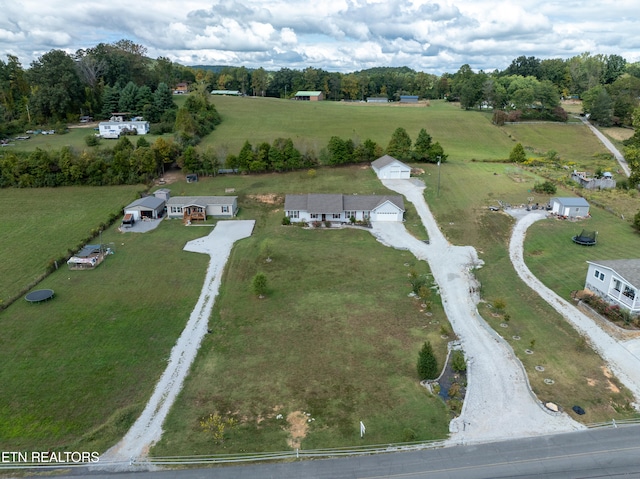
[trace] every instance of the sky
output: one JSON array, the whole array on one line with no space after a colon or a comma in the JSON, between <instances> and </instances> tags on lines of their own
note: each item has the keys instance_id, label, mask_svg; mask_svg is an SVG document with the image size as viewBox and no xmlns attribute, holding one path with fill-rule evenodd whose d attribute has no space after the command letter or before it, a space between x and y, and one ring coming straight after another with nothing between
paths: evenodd
<instances>
[{"instance_id":1,"label":"sky","mask_svg":"<svg viewBox=\"0 0 640 479\"><path fill-rule=\"evenodd\" d=\"M640 19L637 0L525 0L497 2L493 0L318 0L314 2L297 0L100 0L24 0L20 1L0 0L0 59L7 61L6 54L16 55L25 68L45 53L57 48L71 53L97 45L127 39L146 47L148 56L155 58L162 56L184 65L224 65L273 70L288 68L299 70L309 67L345 73L376 67L407 67L432 74L453 73L466 63L476 70L504 70L516 57L569 58L587 52L606 55L617 54L631 62L640 61Z\"/></svg>"}]
</instances>

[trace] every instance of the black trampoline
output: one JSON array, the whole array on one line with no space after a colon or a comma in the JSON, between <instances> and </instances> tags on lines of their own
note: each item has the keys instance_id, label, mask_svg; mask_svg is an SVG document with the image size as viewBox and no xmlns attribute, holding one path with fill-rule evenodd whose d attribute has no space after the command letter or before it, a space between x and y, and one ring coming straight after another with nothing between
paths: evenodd
<instances>
[{"instance_id":1,"label":"black trampoline","mask_svg":"<svg viewBox=\"0 0 640 479\"><path fill-rule=\"evenodd\" d=\"M36 303L44 301L51 299L54 295L54 291L50 289L41 289L43 290L38 290L28 293L25 297L26 301L32 303Z\"/></svg>"},{"instance_id":2,"label":"black trampoline","mask_svg":"<svg viewBox=\"0 0 640 479\"><path fill-rule=\"evenodd\" d=\"M573 242L577 244L590 246L596 244L597 231L588 231L583 229L581 233L578 235L572 237Z\"/></svg>"}]
</instances>

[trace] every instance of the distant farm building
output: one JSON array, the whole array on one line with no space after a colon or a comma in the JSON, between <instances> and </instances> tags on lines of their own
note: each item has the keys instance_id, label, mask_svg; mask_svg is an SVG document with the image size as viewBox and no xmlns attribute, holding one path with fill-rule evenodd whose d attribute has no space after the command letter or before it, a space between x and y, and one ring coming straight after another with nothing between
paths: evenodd
<instances>
[{"instance_id":1,"label":"distant farm building","mask_svg":"<svg viewBox=\"0 0 640 479\"><path fill-rule=\"evenodd\" d=\"M126 134L143 135L149 133L150 127L150 123L139 117L134 118L131 120L125 120L122 115L114 114L109 121L101 122L99 124L99 134L102 138L109 139L118 139L121 134Z\"/></svg>"},{"instance_id":2,"label":"distant farm building","mask_svg":"<svg viewBox=\"0 0 640 479\"><path fill-rule=\"evenodd\" d=\"M418 103L418 98L420 97L413 95L400 95L400 103Z\"/></svg>"},{"instance_id":3,"label":"distant farm building","mask_svg":"<svg viewBox=\"0 0 640 479\"><path fill-rule=\"evenodd\" d=\"M380 180L381 179L410 179L411 167L388 155L384 155L371 163L372 168Z\"/></svg>"},{"instance_id":4,"label":"distant farm building","mask_svg":"<svg viewBox=\"0 0 640 479\"><path fill-rule=\"evenodd\" d=\"M210 95L217 95L236 96L242 96L241 92L237 90L212 90Z\"/></svg>"},{"instance_id":5,"label":"distant farm building","mask_svg":"<svg viewBox=\"0 0 640 479\"><path fill-rule=\"evenodd\" d=\"M388 103L389 101L390 100L386 97L368 97L367 99L367 103Z\"/></svg>"},{"instance_id":6,"label":"distant farm building","mask_svg":"<svg viewBox=\"0 0 640 479\"><path fill-rule=\"evenodd\" d=\"M551 199L551 213L559 216L568 218L587 217L589 214L590 205L583 197L556 197Z\"/></svg>"},{"instance_id":7,"label":"distant farm building","mask_svg":"<svg viewBox=\"0 0 640 479\"><path fill-rule=\"evenodd\" d=\"M188 84L186 83L178 83L175 87L173 91L173 94L184 94L188 93Z\"/></svg>"},{"instance_id":8,"label":"distant farm building","mask_svg":"<svg viewBox=\"0 0 640 479\"><path fill-rule=\"evenodd\" d=\"M324 100L323 92L319 91L298 91L294 97L295 100L306 101L320 101Z\"/></svg>"}]
</instances>

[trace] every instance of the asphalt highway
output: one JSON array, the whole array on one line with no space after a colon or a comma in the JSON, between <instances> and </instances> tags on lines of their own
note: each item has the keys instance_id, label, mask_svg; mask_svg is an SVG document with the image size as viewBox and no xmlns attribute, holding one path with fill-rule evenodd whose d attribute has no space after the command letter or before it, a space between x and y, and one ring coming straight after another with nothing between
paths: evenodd
<instances>
[{"instance_id":1,"label":"asphalt highway","mask_svg":"<svg viewBox=\"0 0 640 479\"><path fill-rule=\"evenodd\" d=\"M438 449L319 460L309 460L287 463L234 466L224 465L205 469L159 470L151 472L133 472L117 473L93 472L89 469L68 471L71 475L54 475L58 478L69 478L88 477L92 479L150 479L154 478L201 479L207 478L222 479L379 479L383 478L412 479L505 479L542 478L551 479L640 478L640 425L615 428L597 429L554 435L483 444L455 446Z\"/></svg>"}]
</instances>

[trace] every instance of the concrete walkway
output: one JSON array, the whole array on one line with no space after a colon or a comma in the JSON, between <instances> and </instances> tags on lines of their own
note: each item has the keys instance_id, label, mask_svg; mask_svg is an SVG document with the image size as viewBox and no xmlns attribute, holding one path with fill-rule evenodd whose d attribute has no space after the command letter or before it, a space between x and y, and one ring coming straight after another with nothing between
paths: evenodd
<instances>
[{"instance_id":1,"label":"concrete walkway","mask_svg":"<svg viewBox=\"0 0 640 479\"><path fill-rule=\"evenodd\" d=\"M171 352L168 364L143 412L121 441L100 457L100 464L119 466L126 469L126 464L133 458L144 458L148 453L149 448L162 437L162 425L182 386L208 327L208 323L219 288L223 271L234 243L239 240L251 236L256 221L244 221L220 221L209 235L189 242L185 246L183 250L210 255L210 262L200 296L180 337Z\"/></svg>"},{"instance_id":2,"label":"concrete walkway","mask_svg":"<svg viewBox=\"0 0 640 479\"><path fill-rule=\"evenodd\" d=\"M477 312L478 297L476 293L478 285L473 275L473 269L482 265L473 247L452 246L441 232L423 197L424 185L420 186L409 180L382 180L386 187L397 192L413 203L428 232L430 244L423 243L408 233L402 224L385 222L373 224L372 232L382 243L395 248L409 250L419 259L428 261L435 280L439 287L444 309L455 333L459 338L468 361L468 387L461 416L451 422L451 443L485 442L508 438L532 436L577 430L585 428L565 414L555 414L544 407L531 391L524 368L507 342L492 329Z\"/></svg>"}]
</instances>

